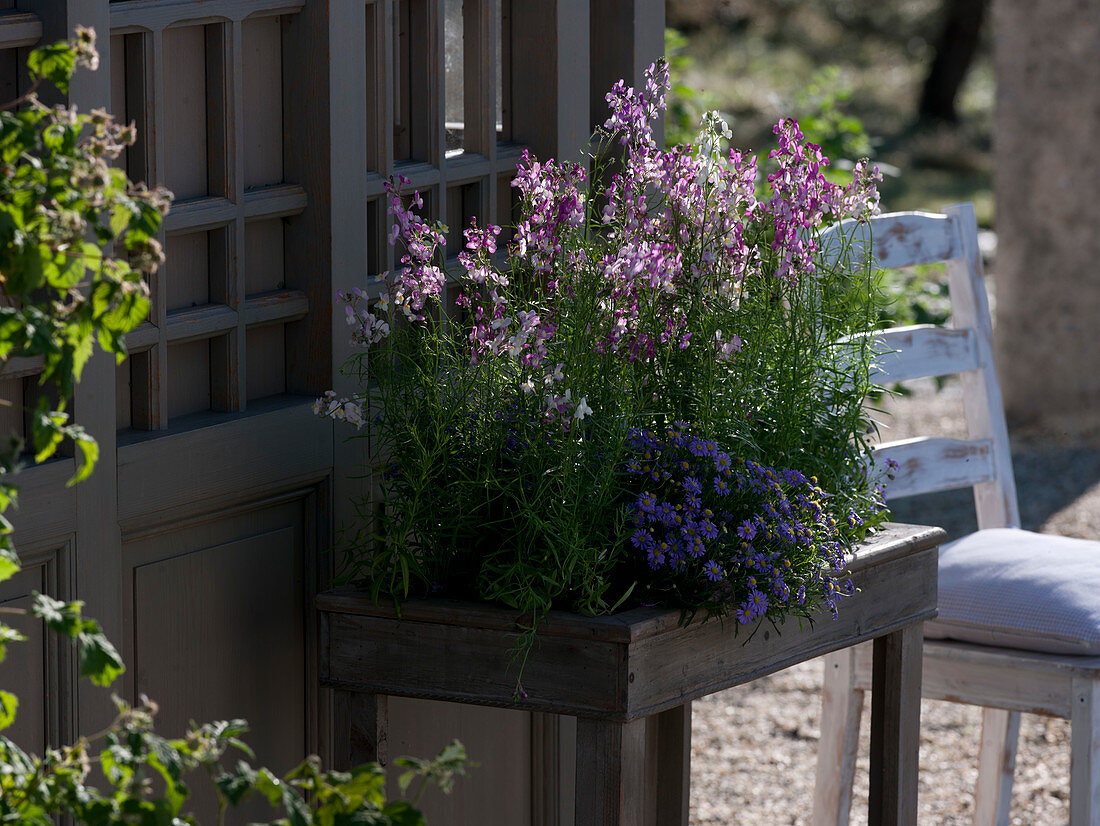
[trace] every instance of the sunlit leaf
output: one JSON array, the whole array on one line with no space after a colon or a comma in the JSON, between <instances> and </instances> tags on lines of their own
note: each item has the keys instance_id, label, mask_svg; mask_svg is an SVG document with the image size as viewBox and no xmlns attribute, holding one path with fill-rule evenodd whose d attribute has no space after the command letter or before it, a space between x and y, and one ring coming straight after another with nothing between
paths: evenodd
<instances>
[{"instance_id":1,"label":"sunlit leaf","mask_svg":"<svg viewBox=\"0 0 1100 826\"><path fill-rule=\"evenodd\" d=\"M0 546L0 582L9 579L20 570L19 558L14 549Z\"/></svg>"},{"instance_id":2,"label":"sunlit leaf","mask_svg":"<svg viewBox=\"0 0 1100 826\"><path fill-rule=\"evenodd\" d=\"M75 67L75 53L71 45L65 40L33 50L28 57L27 63L32 79L44 79L53 83L63 94L68 92L69 80Z\"/></svg>"},{"instance_id":3,"label":"sunlit leaf","mask_svg":"<svg viewBox=\"0 0 1100 826\"><path fill-rule=\"evenodd\" d=\"M9 692L0 690L0 730L9 726L14 722L18 706L18 698Z\"/></svg>"}]
</instances>

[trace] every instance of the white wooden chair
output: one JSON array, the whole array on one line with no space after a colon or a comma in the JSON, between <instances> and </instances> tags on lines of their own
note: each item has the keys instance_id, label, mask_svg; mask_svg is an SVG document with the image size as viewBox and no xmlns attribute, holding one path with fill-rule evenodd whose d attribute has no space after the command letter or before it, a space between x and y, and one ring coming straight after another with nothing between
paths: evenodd
<instances>
[{"instance_id":1,"label":"white wooden chair","mask_svg":"<svg viewBox=\"0 0 1100 826\"><path fill-rule=\"evenodd\" d=\"M879 445L875 458L892 457L901 466L887 493L888 499L972 485L980 530L940 549L939 618L926 626L922 696L984 706L974 824L1007 824L1021 711L1069 718L1072 727L1070 826L1100 825L1100 603L1100 543L1021 531L1001 396L992 360L991 325L972 205L946 207L944 214L898 213L878 216L868 226L842 225L822 248L852 244L852 253L868 250L882 267L891 268L943 261L947 264L953 316L951 326L920 325L883 332L879 382L958 374L962 382L969 439L921 438ZM814 806L814 826L841 826L848 822L863 696L871 688L870 652L865 646L832 654L826 658L822 718Z\"/></svg>"}]
</instances>

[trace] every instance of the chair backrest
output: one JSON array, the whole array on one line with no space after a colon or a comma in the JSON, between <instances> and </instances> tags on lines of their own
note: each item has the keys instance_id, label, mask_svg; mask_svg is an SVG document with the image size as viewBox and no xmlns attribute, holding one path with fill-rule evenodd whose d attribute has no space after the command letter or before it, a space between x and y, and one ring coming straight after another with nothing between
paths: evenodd
<instances>
[{"instance_id":1,"label":"chair backrest","mask_svg":"<svg viewBox=\"0 0 1100 826\"><path fill-rule=\"evenodd\" d=\"M899 466L886 492L889 499L962 487L973 486L979 529L1021 526L1002 400L993 361L991 317L983 279L976 220L970 203L946 207L942 214L914 212L883 214L863 224L847 221L827 231L821 238L822 251L844 252L852 262L863 261L868 253L881 268L896 268L940 262L946 263L952 311L950 326L918 325L888 329L876 335L879 353L874 380L879 383L958 374L962 384L968 438L920 437L879 444L875 449L876 460L893 459Z\"/></svg>"}]
</instances>

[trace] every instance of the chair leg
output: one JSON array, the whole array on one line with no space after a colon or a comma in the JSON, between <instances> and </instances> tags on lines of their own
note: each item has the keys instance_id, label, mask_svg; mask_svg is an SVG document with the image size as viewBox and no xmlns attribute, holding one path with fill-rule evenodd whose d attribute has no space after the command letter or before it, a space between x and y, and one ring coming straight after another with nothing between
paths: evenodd
<instances>
[{"instance_id":1,"label":"chair leg","mask_svg":"<svg viewBox=\"0 0 1100 826\"><path fill-rule=\"evenodd\" d=\"M1073 682L1073 707L1071 715L1071 757L1070 826L1097 826L1100 822L1100 681L1086 678L1075 678Z\"/></svg>"},{"instance_id":2,"label":"chair leg","mask_svg":"<svg viewBox=\"0 0 1100 826\"><path fill-rule=\"evenodd\" d=\"M983 711L982 734L979 761L978 781L975 796L974 826L1008 826L1020 719L1020 713L985 707Z\"/></svg>"},{"instance_id":3,"label":"chair leg","mask_svg":"<svg viewBox=\"0 0 1100 826\"><path fill-rule=\"evenodd\" d=\"M813 826L848 826L864 692L855 686L855 652L853 647L829 654L825 658L825 670L822 696L821 733L818 749L818 759L814 793Z\"/></svg>"}]
</instances>

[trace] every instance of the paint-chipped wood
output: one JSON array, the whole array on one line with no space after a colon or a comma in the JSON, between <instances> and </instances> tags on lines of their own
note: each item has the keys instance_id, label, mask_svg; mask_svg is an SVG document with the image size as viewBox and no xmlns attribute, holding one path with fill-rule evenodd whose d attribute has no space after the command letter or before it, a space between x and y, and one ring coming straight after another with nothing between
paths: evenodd
<instances>
[{"instance_id":1,"label":"paint-chipped wood","mask_svg":"<svg viewBox=\"0 0 1100 826\"><path fill-rule=\"evenodd\" d=\"M888 269L915 266L960 258L964 254L956 224L952 218L944 215L916 212L898 212L879 216L865 223L846 220L822 233L820 244L823 254L837 263L847 262L858 266L871 255L876 266Z\"/></svg>"},{"instance_id":2,"label":"paint-chipped wood","mask_svg":"<svg viewBox=\"0 0 1100 826\"><path fill-rule=\"evenodd\" d=\"M874 448L875 464L884 467L888 459L898 464L895 478L887 486L887 498L892 499L984 483L995 478L992 441L988 439L966 440L943 437L916 437L909 439L881 443Z\"/></svg>"},{"instance_id":3,"label":"paint-chipped wood","mask_svg":"<svg viewBox=\"0 0 1100 826\"><path fill-rule=\"evenodd\" d=\"M833 713L822 717L817 753L817 765L812 817L813 826L847 826L851 807L852 787L858 750L859 731L865 693L870 687L856 686L855 657L857 651L871 649L867 643L856 647L833 652L826 656L822 695L823 706L830 709L842 709L844 713Z\"/></svg>"},{"instance_id":4,"label":"paint-chipped wood","mask_svg":"<svg viewBox=\"0 0 1100 826\"><path fill-rule=\"evenodd\" d=\"M995 708L985 707L982 712L982 730L979 757L978 783L975 794L974 826L1008 826L1012 787L1020 720L1020 713Z\"/></svg>"},{"instance_id":5,"label":"paint-chipped wood","mask_svg":"<svg viewBox=\"0 0 1100 826\"><path fill-rule=\"evenodd\" d=\"M980 365L976 336L972 330L946 328L933 325L915 325L905 327L893 328L875 336L875 362L870 381L881 384L906 381L917 378L945 376L979 369Z\"/></svg>"},{"instance_id":6,"label":"paint-chipped wood","mask_svg":"<svg viewBox=\"0 0 1100 826\"><path fill-rule=\"evenodd\" d=\"M919 438L878 445L875 452L878 464L888 457L900 463L898 477L886 488L889 499L970 485L974 492L979 529L1021 526L1007 432L992 351L992 331L973 206L964 204L946 207L943 215L900 213L877 217L862 226L849 222L827 233L822 247L839 261L860 261L869 251L882 266L897 267L946 261L952 306L950 327L902 327L879 334L878 383L957 373L961 379L968 437L964 440ZM928 697L980 705L1003 711L987 712L977 793L978 823L1007 824L1019 712L1033 712L1068 717L1073 710L1073 680L1100 678L1100 658L1067 657L938 641L925 643L923 667L924 694ZM858 723L858 698L870 685L869 652L861 649L854 654L850 684L824 695L823 731L847 730ZM833 805L851 784L855 744L845 737L845 753L830 765L820 761L816 797L823 810L815 814L815 826L847 822L843 804Z\"/></svg>"}]
</instances>

